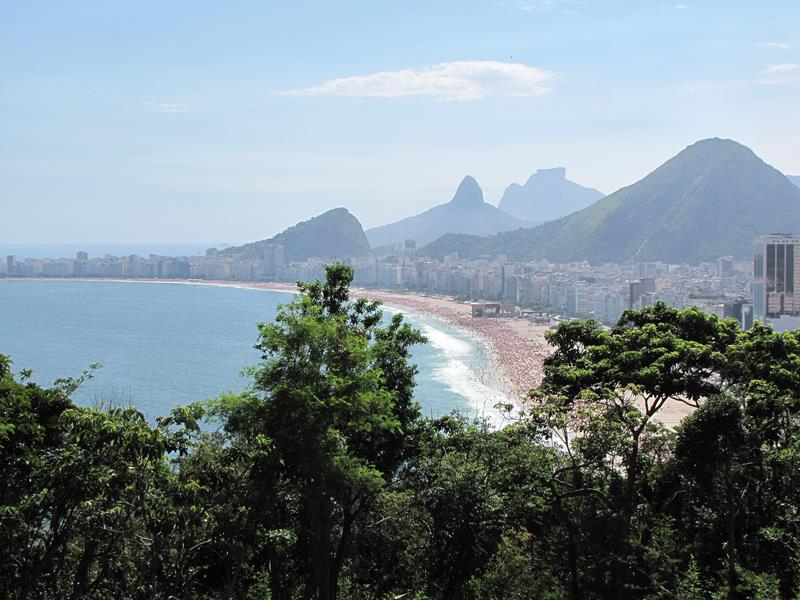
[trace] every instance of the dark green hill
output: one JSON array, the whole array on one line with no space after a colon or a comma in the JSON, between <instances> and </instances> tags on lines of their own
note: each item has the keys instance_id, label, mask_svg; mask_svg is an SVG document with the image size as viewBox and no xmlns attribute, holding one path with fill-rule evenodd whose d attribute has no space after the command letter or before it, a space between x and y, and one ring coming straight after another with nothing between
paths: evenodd
<instances>
[{"instance_id":1,"label":"dark green hill","mask_svg":"<svg viewBox=\"0 0 800 600\"><path fill-rule=\"evenodd\" d=\"M800 231L800 191L781 173L765 163L748 148L733 141L714 138L700 141L688 147L638 182L615 192L584 209L566 217L529 229L499 234L488 238L469 236L444 236L422 250L425 254L437 257L454 251L465 257L475 257L481 254L506 254L513 260L544 258L559 262L588 260L594 263L657 260L676 263L696 263L715 259L726 254L745 259L751 254L753 238L757 235L777 231Z\"/></svg>"},{"instance_id":2,"label":"dark green hill","mask_svg":"<svg viewBox=\"0 0 800 600\"><path fill-rule=\"evenodd\" d=\"M270 244L278 243L284 245L284 255L289 260L301 261L312 257L335 258L370 255L371 249L360 222L346 208L336 208L308 220L299 223L278 234L272 238L226 249L222 254L247 258L261 258L266 247Z\"/></svg>"}]
</instances>

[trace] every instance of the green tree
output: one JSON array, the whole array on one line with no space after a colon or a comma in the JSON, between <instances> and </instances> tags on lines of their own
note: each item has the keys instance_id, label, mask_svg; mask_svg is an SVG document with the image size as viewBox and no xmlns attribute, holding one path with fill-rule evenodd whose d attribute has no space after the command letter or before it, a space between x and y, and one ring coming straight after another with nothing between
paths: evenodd
<instances>
[{"instance_id":1,"label":"green tree","mask_svg":"<svg viewBox=\"0 0 800 600\"><path fill-rule=\"evenodd\" d=\"M622 597L652 586L653 556L648 548L655 532L663 527L652 505L652 484L669 456L670 436L657 419L666 401L683 402L695 407L722 388L720 373L726 363L726 351L740 333L735 323L692 309L680 311L660 303L639 311L626 311L616 326L608 331L591 321L564 323L547 337L555 352L545 362L545 378L540 388L533 393L528 419L553 432L566 452L567 461L553 479L555 497L568 503L561 516L567 525L576 516L575 497L598 514L608 514L609 539L623 542L609 553L608 572L616 590L607 592ZM571 569L573 599L580 596L575 548L570 544L567 554ZM598 587L603 578L593 577L587 585ZM577 539L573 528L578 524L568 526L569 539Z\"/></svg>"},{"instance_id":2,"label":"green tree","mask_svg":"<svg viewBox=\"0 0 800 600\"><path fill-rule=\"evenodd\" d=\"M386 485L406 455L405 435L420 413L412 397L416 368L408 363L410 348L425 339L397 315L384 327L378 303L361 299L351 300L348 292L354 271L343 263L326 267L326 282L299 283L300 296L281 309L274 323L259 324L260 340L257 346L263 353L264 363L255 369L253 391L224 408L227 431L253 439L263 438L271 447L270 457L274 468L263 486L281 487L296 503L295 555L304 578L304 597L328 600L336 598L343 565L362 516Z\"/></svg>"}]
</instances>

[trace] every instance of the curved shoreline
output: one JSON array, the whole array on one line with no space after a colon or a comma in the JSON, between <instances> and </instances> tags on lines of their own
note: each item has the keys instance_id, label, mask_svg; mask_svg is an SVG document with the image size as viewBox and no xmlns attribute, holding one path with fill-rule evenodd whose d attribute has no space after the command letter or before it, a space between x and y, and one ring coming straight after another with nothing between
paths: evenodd
<instances>
[{"instance_id":1,"label":"curved shoreline","mask_svg":"<svg viewBox=\"0 0 800 600\"><path fill-rule=\"evenodd\" d=\"M472 318L469 304L459 302L451 298L362 288L352 288L352 295L380 301L388 307L428 317L462 332L477 341L484 348L489 364L483 373L476 373L480 381L489 388L505 396L516 406L521 405L529 390L538 386L543 375L543 362L550 352L543 335L548 327L535 325L525 319L503 318ZM296 284L274 282L238 282L226 280L195 280L177 279L173 280L128 278L95 278L26 277L6 279L10 281L64 281L182 285L195 285L217 287L229 287L297 294Z\"/></svg>"},{"instance_id":2,"label":"curved shoreline","mask_svg":"<svg viewBox=\"0 0 800 600\"><path fill-rule=\"evenodd\" d=\"M522 403L530 390L538 386L543 376L543 361L551 353L543 334L549 327L535 325L528 320L502 317L486 318L472 318L470 305L445 297L396 292L358 289L357 292L384 302L388 306L397 306L429 316L461 331L480 342L485 347L492 366L484 382L489 387L501 392L517 405Z\"/></svg>"}]
</instances>

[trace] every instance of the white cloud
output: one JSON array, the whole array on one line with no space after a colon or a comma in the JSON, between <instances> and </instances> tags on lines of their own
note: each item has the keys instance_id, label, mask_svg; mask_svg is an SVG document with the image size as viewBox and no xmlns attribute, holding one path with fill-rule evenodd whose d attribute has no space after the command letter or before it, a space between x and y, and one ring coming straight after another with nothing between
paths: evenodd
<instances>
[{"instance_id":1,"label":"white cloud","mask_svg":"<svg viewBox=\"0 0 800 600\"><path fill-rule=\"evenodd\" d=\"M524 64L492 61L457 61L442 63L417 69L413 68L333 79L314 87L278 92L281 96L306 96L329 95L366 98L390 98L419 96L451 101L478 100L490 95L507 96L540 96L548 93L552 90L544 84L554 76L551 72Z\"/></svg>"},{"instance_id":2,"label":"white cloud","mask_svg":"<svg viewBox=\"0 0 800 600\"><path fill-rule=\"evenodd\" d=\"M769 65L764 71L765 74L779 74L788 73L797 70L800 66L796 64L788 63L784 64L779 64Z\"/></svg>"},{"instance_id":3,"label":"white cloud","mask_svg":"<svg viewBox=\"0 0 800 600\"><path fill-rule=\"evenodd\" d=\"M783 42L766 42L758 45L765 48L780 49L786 49L790 48L790 44Z\"/></svg>"},{"instance_id":4,"label":"white cloud","mask_svg":"<svg viewBox=\"0 0 800 600\"><path fill-rule=\"evenodd\" d=\"M560 9L564 12L570 13L574 12L568 7L572 4L572 0L513 0L513 5L524 11L533 11L535 10L548 12L554 9Z\"/></svg>"},{"instance_id":5,"label":"white cloud","mask_svg":"<svg viewBox=\"0 0 800 600\"><path fill-rule=\"evenodd\" d=\"M800 79L794 72L800 69L800 65L792 63L785 63L783 64L776 64L767 66L762 73L762 77L757 80L758 84L773 85L783 85L797 83Z\"/></svg>"},{"instance_id":6,"label":"white cloud","mask_svg":"<svg viewBox=\"0 0 800 600\"><path fill-rule=\"evenodd\" d=\"M145 102L144 106L156 112L165 113L183 113L192 112L192 108L186 105L157 102Z\"/></svg>"},{"instance_id":7,"label":"white cloud","mask_svg":"<svg viewBox=\"0 0 800 600\"><path fill-rule=\"evenodd\" d=\"M536 2L532 0L514 0L514 5L518 7L521 10L526 11L530 11L535 10L540 8L544 8L549 9L552 4L548 2L545 6L540 2Z\"/></svg>"}]
</instances>

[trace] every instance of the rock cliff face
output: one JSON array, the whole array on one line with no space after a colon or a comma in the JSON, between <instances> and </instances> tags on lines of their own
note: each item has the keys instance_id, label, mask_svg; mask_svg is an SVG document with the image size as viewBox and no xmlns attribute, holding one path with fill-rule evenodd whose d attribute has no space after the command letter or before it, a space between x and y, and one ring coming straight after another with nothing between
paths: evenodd
<instances>
[{"instance_id":1,"label":"rock cliff face","mask_svg":"<svg viewBox=\"0 0 800 600\"><path fill-rule=\"evenodd\" d=\"M602 192L592 188L585 187L566 179L566 169L562 167L548 169L541 169L529 177L524 185L512 184L506 189L498 207L518 218L537 223L558 219L586 207L603 197Z\"/></svg>"}]
</instances>

